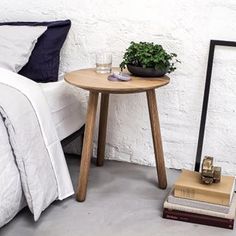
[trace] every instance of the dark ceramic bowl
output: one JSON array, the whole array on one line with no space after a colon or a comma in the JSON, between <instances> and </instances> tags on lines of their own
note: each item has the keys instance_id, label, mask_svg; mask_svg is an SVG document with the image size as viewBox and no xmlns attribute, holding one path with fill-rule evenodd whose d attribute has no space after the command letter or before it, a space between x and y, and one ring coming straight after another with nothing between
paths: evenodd
<instances>
[{"instance_id":1,"label":"dark ceramic bowl","mask_svg":"<svg viewBox=\"0 0 236 236\"><path fill-rule=\"evenodd\" d=\"M145 77L160 77L164 76L167 72L167 68L166 70L158 70L157 68L157 70L153 68L144 68L135 66L128 64L127 67L128 71L132 74L136 76Z\"/></svg>"}]
</instances>

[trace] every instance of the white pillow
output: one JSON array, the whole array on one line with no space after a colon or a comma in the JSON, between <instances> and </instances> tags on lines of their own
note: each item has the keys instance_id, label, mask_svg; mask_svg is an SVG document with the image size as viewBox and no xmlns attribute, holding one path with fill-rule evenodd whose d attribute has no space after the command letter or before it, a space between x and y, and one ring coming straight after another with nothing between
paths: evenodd
<instances>
[{"instance_id":1,"label":"white pillow","mask_svg":"<svg viewBox=\"0 0 236 236\"><path fill-rule=\"evenodd\" d=\"M0 67L10 70L17 73L21 70L23 66L27 63L32 52L34 48L38 38L48 29L44 26L31 27L33 26L9 26L5 25L0 27Z\"/></svg>"}]
</instances>

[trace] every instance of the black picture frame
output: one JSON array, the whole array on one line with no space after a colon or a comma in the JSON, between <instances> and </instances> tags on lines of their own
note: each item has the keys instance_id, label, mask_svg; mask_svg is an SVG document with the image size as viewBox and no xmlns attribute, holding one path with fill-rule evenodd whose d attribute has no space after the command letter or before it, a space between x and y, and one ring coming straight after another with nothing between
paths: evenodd
<instances>
[{"instance_id":1,"label":"black picture frame","mask_svg":"<svg viewBox=\"0 0 236 236\"><path fill-rule=\"evenodd\" d=\"M211 78L213 66L215 47L217 46L236 47L236 42L232 41L215 40L211 40L210 43L208 59L207 70L206 74L205 87L203 100L201 117L199 133L198 140L197 150L195 162L195 171L199 171L200 169L201 160L203 143L204 139L205 127L207 115L208 104L211 81Z\"/></svg>"}]
</instances>

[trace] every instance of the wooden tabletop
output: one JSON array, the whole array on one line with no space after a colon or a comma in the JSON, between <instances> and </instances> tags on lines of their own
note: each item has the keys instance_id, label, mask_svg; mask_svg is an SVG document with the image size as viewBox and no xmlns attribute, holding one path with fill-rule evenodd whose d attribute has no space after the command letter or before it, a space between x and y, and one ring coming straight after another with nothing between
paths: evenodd
<instances>
[{"instance_id":1,"label":"wooden tabletop","mask_svg":"<svg viewBox=\"0 0 236 236\"><path fill-rule=\"evenodd\" d=\"M69 83L75 86L91 91L105 93L134 93L141 92L157 88L165 85L169 83L169 77L167 76L150 78L131 76L132 80L124 82L120 81L112 81L106 80L109 74L105 74L97 73L95 68L91 68L89 69L83 69L71 72L65 75L65 80ZM113 71L119 71L119 68L113 68Z\"/></svg>"}]
</instances>

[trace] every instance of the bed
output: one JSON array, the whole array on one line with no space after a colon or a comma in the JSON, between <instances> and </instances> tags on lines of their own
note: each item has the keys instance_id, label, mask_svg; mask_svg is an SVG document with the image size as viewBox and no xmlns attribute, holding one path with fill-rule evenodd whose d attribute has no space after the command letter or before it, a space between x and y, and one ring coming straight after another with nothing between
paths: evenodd
<instances>
[{"instance_id":1,"label":"bed","mask_svg":"<svg viewBox=\"0 0 236 236\"><path fill-rule=\"evenodd\" d=\"M71 25L69 20L47 22L10 22L0 23L0 190L0 228L7 223L24 207L28 206L37 222L42 212L55 200L62 200L72 195L74 191L62 147L63 142L75 136L83 127L85 119L85 112L87 96L85 92L68 84L63 80L63 76L58 79L60 52Z\"/></svg>"},{"instance_id":2,"label":"bed","mask_svg":"<svg viewBox=\"0 0 236 236\"><path fill-rule=\"evenodd\" d=\"M68 84L63 80L56 82L44 84L37 83L15 73L0 68L0 159L1 163L0 168L0 227L10 221L21 209L27 205L33 214L36 222L44 210L55 200L63 200L74 193L61 144L61 142L81 128L84 124L85 118L86 96L83 91L73 87Z\"/></svg>"}]
</instances>

